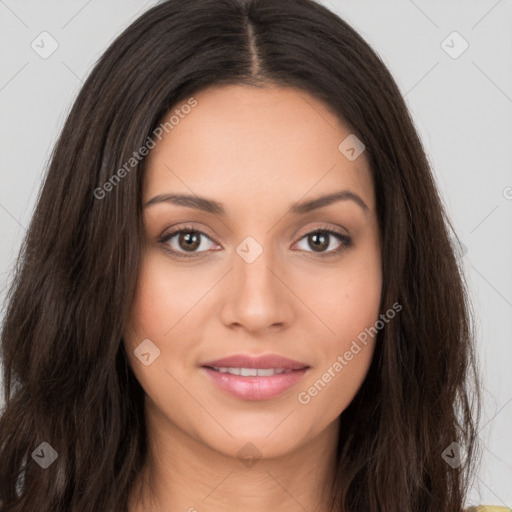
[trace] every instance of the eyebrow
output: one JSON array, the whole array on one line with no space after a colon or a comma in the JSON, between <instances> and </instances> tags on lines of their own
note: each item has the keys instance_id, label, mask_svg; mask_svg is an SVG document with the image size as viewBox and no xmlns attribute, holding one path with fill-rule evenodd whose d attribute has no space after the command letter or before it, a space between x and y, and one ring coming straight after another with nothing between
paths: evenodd
<instances>
[{"instance_id":1,"label":"eyebrow","mask_svg":"<svg viewBox=\"0 0 512 512\"><path fill-rule=\"evenodd\" d=\"M170 203L175 205L198 209L216 215L225 216L226 212L221 203L207 198L195 195L181 194L160 194L147 201L143 208L146 208L161 203ZM354 202L366 213L370 210L361 197L355 193L347 190L343 190L306 201L301 201L294 204L290 207L289 211L294 214L301 215L332 204L340 201L349 200Z\"/></svg>"}]
</instances>

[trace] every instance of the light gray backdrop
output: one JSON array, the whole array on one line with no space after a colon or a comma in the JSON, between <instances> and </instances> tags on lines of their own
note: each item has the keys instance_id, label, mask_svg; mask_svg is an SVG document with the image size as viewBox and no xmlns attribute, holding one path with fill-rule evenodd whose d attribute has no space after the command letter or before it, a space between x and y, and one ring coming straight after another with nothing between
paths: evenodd
<instances>
[{"instance_id":1,"label":"light gray backdrop","mask_svg":"<svg viewBox=\"0 0 512 512\"><path fill-rule=\"evenodd\" d=\"M407 101L433 167L446 205L462 243L463 259L478 319L479 353L484 381L485 408L480 433L484 449L482 467L475 481L470 502L512 506L512 371L512 171L512 0L437 1L417 0L322 0L323 4L335 11L358 30L380 55L395 77ZM140 0L0 0L0 116L0 305L5 302L5 292L19 247L34 206L46 163L69 108L91 67L113 39L134 19L157 2Z\"/></svg>"}]
</instances>

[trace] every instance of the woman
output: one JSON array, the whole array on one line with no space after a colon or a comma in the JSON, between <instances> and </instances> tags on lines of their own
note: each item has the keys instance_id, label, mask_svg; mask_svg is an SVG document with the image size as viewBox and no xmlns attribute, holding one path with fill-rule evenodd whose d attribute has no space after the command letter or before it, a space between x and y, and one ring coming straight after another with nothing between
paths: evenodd
<instances>
[{"instance_id":1,"label":"woman","mask_svg":"<svg viewBox=\"0 0 512 512\"><path fill-rule=\"evenodd\" d=\"M379 58L352 28L325 8L309 0L168 0L149 10L124 31L99 60L74 103L54 152L12 286L2 336L6 405L0 420L0 494L3 511L50 511L273 510L454 512L462 509L476 458L478 399L470 308L450 237L451 224L443 209L425 154L396 84Z\"/></svg>"}]
</instances>

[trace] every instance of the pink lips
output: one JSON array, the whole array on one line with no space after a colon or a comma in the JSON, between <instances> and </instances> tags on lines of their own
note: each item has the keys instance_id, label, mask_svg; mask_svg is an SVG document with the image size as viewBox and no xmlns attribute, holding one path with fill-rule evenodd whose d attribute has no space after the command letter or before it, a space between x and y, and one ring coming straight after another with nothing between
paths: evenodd
<instances>
[{"instance_id":1,"label":"pink lips","mask_svg":"<svg viewBox=\"0 0 512 512\"><path fill-rule=\"evenodd\" d=\"M247 400L267 400L282 394L296 384L305 374L309 366L303 363L273 354L256 357L241 354L206 362L201 367L216 385L233 396ZM234 375L230 373L222 373L213 367L222 368L269 369L283 370L285 372L268 376L252 376Z\"/></svg>"}]
</instances>

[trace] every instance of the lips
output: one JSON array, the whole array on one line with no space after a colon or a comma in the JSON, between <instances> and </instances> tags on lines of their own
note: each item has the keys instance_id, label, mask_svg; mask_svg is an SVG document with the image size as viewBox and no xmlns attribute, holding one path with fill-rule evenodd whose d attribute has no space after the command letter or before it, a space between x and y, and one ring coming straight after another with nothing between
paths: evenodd
<instances>
[{"instance_id":1,"label":"lips","mask_svg":"<svg viewBox=\"0 0 512 512\"><path fill-rule=\"evenodd\" d=\"M280 395L298 383L310 367L301 362L273 354L256 357L240 354L224 358L210 361L202 364L202 369L211 380L215 384L222 390L235 397L246 400L268 400Z\"/></svg>"},{"instance_id":2,"label":"lips","mask_svg":"<svg viewBox=\"0 0 512 512\"><path fill-rule=\"evenodd\" d=\"M287 370L299 370L309 367L306 364L274 354L259 356L252 356L240 354L204 363L202 366L213 367L245 368L260 369L277 368Z\"/></svg>"}]
</instances>

